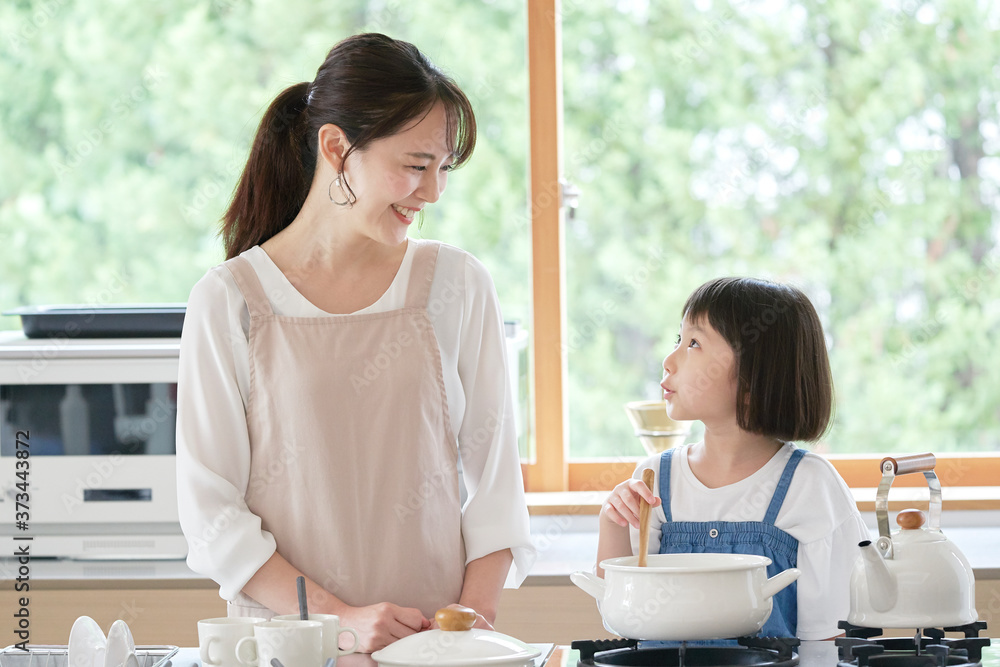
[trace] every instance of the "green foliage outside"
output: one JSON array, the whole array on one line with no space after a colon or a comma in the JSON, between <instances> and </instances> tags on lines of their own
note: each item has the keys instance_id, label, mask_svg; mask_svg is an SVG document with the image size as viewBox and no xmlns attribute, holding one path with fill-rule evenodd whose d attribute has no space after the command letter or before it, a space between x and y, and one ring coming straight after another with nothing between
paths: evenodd
<instances>
[{"instance_id":1,"label":"green foliage outside","mask_svg":"<svg viewBox=\"0 0 1000 667\"><path fill-rule=\"evenodd\" d=\"M1000 442L1000 297L998 230L1000 200L1000 10L987 2L760 2L563 0L565 175L581 189L580 206L566 224L571 450L574 456L636 456L642 453L620 406L627 400L656 397L660 361L672 347L684 298L696 285L716 275L745 274L794 281L813 297L827 328L838 394L837 423L821 449L832 451L997 450ZM0 13L0 308L47 303L183 302L195 281L223 257L216 226L245 160L257 121L270 100L285 86L310 79L331 45L356 31L377 30L415 43L463 86L476 107L481 137L472 163L451 175L447 192L414 233L447 241L473 252L491 269L507 317L530 327L530 232L527 197L527 83L524 4L515 0L315 3L304 0L183 0L167 4L49 0L4 2ZM20 326L15 318L1 318L2 329Z\"/></svg>"}]
</instances>

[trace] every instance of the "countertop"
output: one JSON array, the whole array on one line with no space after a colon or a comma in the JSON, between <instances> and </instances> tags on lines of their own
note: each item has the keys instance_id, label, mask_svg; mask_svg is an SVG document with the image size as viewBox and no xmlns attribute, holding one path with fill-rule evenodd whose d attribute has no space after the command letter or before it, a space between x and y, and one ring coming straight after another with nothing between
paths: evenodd
<instances>
[{"instance_id":1,"label":"countertop","mask_svg":"<svg viewBox=\"0 0 1000 667\"><path fill-rule=\"evenodd\" d=\"M594 564L597 541L597 516L531 516L532 539L539 552L539 557L524 585L570 585L569 573L580 570L590 571ZM105 560L33 559L31 565L31 578L44 587L46 581L59 581L61 586L86 586L89 580L117 580L121 582L143 582L156 581L174 588L207 587L211 582L191 571L182 560ZM950 512L943 519L943 530L965 555L973 568L977 580L1000 580L1000 511ZM16 563L10 558L0 558L0 580L16 579ZM865 520L875 536L874 516L865 516Z\"/></svg>"},{"instance_id":2,"label":"countertop","mask_svg":"<svg viewBox=\"0 0 1000 667\"><path fill-rule=\"evenodd\" d=\"M807 641L800 648L800 667L837 667L837 650L832 641ZM535 662L540 667L576 667L579 657L578 653L567 646L555 646L551 644L533 644L542 650L542 657ZM174 667L202 667L196 648L181 648L172 661ZM368 655L359 654L340 657L337 661L337 667L377 667L377 663ZM982 667L1000 667L1000 642L983 650Z\"/></svg>"}]
</instances>

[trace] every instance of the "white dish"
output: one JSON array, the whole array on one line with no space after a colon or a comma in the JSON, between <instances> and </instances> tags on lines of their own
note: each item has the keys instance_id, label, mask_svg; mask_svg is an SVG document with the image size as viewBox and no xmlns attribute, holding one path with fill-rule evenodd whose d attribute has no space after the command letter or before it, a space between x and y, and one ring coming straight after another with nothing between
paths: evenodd
<instances>
[{"instance_id":1,"label":"white dish","mask_svg":"<svg viewBox=\"0 0 1000 667\"><path fill-rule=\"evenodd\" d=\"M107 645L105 636L99 625L91 618L87 616L81 616L74 623L71 629L68 644L68 667L104 667L106 647Z\"/></svg>"},{"instance_id":2,"label":"white dish","mask_svg":"<svg viewBox=\"0 0 1000 667\"><path fill-rule=\"evenodd\" d=\"M134 654L135 648L135 644L130 630L125 622L119 619L114 622L109 630L107 638L107 647L105 659L102 667L123 667L125 664L130 654Z\"/></svg>"}]
</instances>

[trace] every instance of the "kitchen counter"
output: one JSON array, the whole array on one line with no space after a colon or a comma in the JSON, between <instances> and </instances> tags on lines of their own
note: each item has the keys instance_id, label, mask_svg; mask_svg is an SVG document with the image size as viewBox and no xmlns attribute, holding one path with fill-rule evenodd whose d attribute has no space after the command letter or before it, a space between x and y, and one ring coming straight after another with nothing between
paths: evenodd
<instances>
[{"instance_id":1,"label":"kitchen counter","mask_svg":"<svg viewBox=\"0 0 1000 667\"><path fill-rule=\"evenodd\" d=\"M837 667L837 650L833 642L810 641L804 642L800 649L800 667ZM580 654L564 645L534 644L543 650L542 657L535 663L540 667L576 667ZM180 650L173 660L174 667L202 667L196 648L185 648ZM351 655L338 658L337 663L338 667L377 667L377 663L368 655ZM994 642L994 645L983 650L982 667L1000 667L1000 642Z\"/></svg>"},{"instance_id":2,"label":"kitchen counter","mask_svg":"<svg viewBox=\"0 0 1000 667\"><path fill-rule=\"evenodd\" d=\"M196 620L225 615L226 609L215 583L190 571L182 560L144 561L84 561L35 558L30 562L32 641L38 643L63 643L76 616L91 615L105 628L118 617L127 620L142 643L189 645L197 641ZM591 569L596 548L596 516L552 516L532 516L532 538L539 550L539 559L522 587L502 591L497 630L529 642L587 640L611 637L603 626L594 600L570 582L570 572ZM1000 511L946 513L945 532L967 556L976 575L976 603L981 618L989 623L988 634L1000 637ZM14 608L19 602L11 581L17 577L15 563L10 559L0 559L0 597L0 608ZM12 641L9 625L0 628L0 646Z\"/></svg>"},{"instance_id":3,"label":"kitchen counter","mask_svg":"<svg viewBox=\"0 0 1000 667\"><path fill-rule=\"evenodd\" d=\"M540 554L524 585L569 585L569 574L574 571L592 569L597 546L597 516L565 516L531 516L531 538ZM129 560L86 561L63 559L34 559L32 563L32 579L38 582L49 580L84 583L91 580L156 581L173 588L191 587L207 580L190 570L182 560ZM945 533L967 557L978 580L1000 580L1000 511L948 512L943 519ZM10 580L16 577L13 559L0 557L0 580ZM864 518L874 536L878 536L873 515L864 514Z\"/></svg>"}]
</instances>

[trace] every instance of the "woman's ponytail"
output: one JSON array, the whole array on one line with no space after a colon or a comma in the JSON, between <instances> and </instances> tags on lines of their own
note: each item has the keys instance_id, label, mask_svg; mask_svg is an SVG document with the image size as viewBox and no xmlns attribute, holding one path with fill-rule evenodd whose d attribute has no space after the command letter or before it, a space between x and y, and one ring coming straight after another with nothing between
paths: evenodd
<instances>
[{"instance_id":1,"label":"woman's ponytail","mask_svg":"<svg viewBox=\"0 0 1000 667\"><path fill-rule=\"evenodd\" d=\"M221 234L224 241L227 259L267 240L289 225L301 209L310 188L315 168L315 157L311 156L307 134L309 126L304 117L309 113L306 101L310 83L304 82L289 87L280 93L267 110L259 125L248 160L229 207L224 216Z\"/></svg>"}]
</instances>

